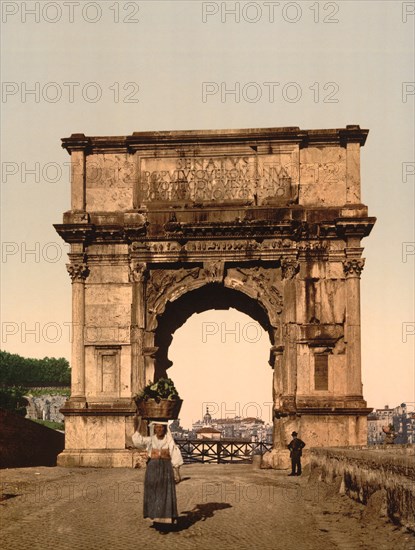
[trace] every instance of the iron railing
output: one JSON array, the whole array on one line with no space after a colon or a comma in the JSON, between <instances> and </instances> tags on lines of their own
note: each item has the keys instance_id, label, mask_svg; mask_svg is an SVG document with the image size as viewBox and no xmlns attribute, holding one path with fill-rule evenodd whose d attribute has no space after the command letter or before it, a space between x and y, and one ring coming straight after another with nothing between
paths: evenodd
<instances>
[{"instance_id":1,"label":"iron railing","mask_svg":"<svg viewBox=\"0 0 415 550\"><path fill-rule=\"evenodd\" d=\"M226 440L203 440L175 439L176 443L179 447L185 463L251 463L254 455L261 455L268 451L272 450L272 443Z\"/></svg>"}]
</instances>

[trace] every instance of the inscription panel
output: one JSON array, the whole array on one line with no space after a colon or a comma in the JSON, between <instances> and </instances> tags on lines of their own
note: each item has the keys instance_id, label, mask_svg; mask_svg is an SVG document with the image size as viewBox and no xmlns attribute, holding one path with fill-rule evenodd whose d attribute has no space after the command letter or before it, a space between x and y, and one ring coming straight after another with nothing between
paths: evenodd
<instances>
[{"instance_id":1,"label":"inscription panel","mask_svg":"<svg viewBox=\"0 0 415 550\"><path fill-rule=\"evenodd\" d=\"M288 203L296 197L298 185L295 176L298 172L298 164L293 162L292 151L278 155L194 157L160 158L140 158L140 169L139 198L141 203L162 202L197 202L251 201L256 204L279 203Z\"/></svg>"}]
</instances>

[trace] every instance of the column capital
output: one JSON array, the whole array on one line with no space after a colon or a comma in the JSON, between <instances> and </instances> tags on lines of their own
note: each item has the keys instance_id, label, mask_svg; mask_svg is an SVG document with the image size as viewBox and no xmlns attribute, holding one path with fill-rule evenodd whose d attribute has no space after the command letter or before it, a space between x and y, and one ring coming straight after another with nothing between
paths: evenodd
<instances>
[{"instance_id":1,"label":"column capital","mask_svg":"<svg viewBox=\"0 0 415 550\"><path fill-rule=\"evenodd\" d=\"M351 277L355 277L360 278L361 273L363 270L365 263L365 259L361 258L359 259L348 259L343 261L343 265L344 271L346 278Z\"/></svg>"},{"instance_id":2,"label":"column capital","mask_svg":"<svg viewBox=\"0 0 415 550\"><path fill-rule=\"evenodd\" d=\"M281 260L281 264L282 276L283 279L293 279L295 275L296 275L300 268L300 264L298 260L294 258L283 257Z\"/></svg>"},{"instance_id":3,"label":"column capital","mask_svg":"<svg viewBox=\"0 0 415 550\"><path fill-rule=\"evenodd\" d=\"M77 282L84 282L89 274L89 269L86 262L73 262L66 265L67 270L72 280L72 283Z\"/></svg>"},{"instance_id":4,"label":"column capital","mask_svg":"<svg viewBox=\"0 0 415 550\"><path fill-rule=\"evenodd\" d=\"M142 283L146 280L148 275L147 264L134 259L131 259L129 265L129 278L130 282Z\"/></svg>"}]
</instances>

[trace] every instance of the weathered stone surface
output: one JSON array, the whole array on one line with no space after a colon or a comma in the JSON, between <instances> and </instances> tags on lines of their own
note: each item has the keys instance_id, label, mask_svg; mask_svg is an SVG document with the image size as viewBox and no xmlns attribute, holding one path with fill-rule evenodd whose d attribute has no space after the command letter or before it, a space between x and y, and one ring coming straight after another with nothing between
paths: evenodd
<instances>
[{"instance_id":1,"label":"weathered stone surface","mask_svg":"<svg viewBox=\"0 0 415 550\"><path fill-rule=\"evenodd\" d=\"M391 445L387 447L363 447L352 449L312 449L310 459L312 476L317 473L319 479L330 483L336 478L341 477L341 491L352 498L368 505L363 516L367 520L374 516L387 516L395 523L399 523L413 531L415 527L415 448L410 445Z\"/></svg>"},{"instance_id":2,"label":"weathered stone surface","mask_svg":"<svg viewBox=\"0 0 415 550\"><path fill-rule=\"evenodd\" d=\"M314 206L322 204L328 206L334 206L346 204L346 152L343 148L323 146L325 147L309 147L301 150L300 156L301 168L301 173L299 197L299 203L305 206Z\"/></svg>"},{"instance_id":3,"label":"weathered stone surface","mask_svg":"<svg viewBox=\"0 0 415 550\"><path fill-rule=\"evenodd\" d=\"M364 520L368 522L373 521L373 517L387 517L388 513L387 500L388 498L386 489L379 489L372 494L368 499L366 504L366 508L362 516ZM343 484L344 487L344 481Z\"/></svg>"},{"instance_id":4,"label":"weathered stone surface","mask_svg":"<svg viewBox=\"0 0 415 550\"><path fill-rule=\"evenodd\" d=\"M95 154L87 156L86 169L86 202L88 206L87 210L109 212L130 210L133 206L133 187L136 175L135 162L131 155L125 154L121 155L117 154Z\"/></svg>"},{"instance_id":5,"label":"weathered stone surface","mask_svg":"<svg viewBox=\"0 0 415 550\"><path fill-rule=\"evenodd\" d=\"M67 416L65 430L65 446L66 450L76 449L78 450L85 449L89 450L104 449L119 449L125 448L125 417L120 415L114 416L108 413L101 414L103 409L97 409L97 416L91 415L81 417L74 415Z\"/></svg>"},{"instance_id":6,"label":"weathered stone surface","mask_svg":"<svg viewBox=\"0 0 415 550\"><path fill-rule=\"evenodd\" d=\"M131 285L119 285L112 283L113 284L99 285L92 285L90 284L86 285L86 304L89 305L101 304L112 305L127 304L131 303Z\"/></svg>"},{"instance_id":7,"label":"weathered stone surface","mask_svg":"<svg viewBox=\"0 0 415 550\"><path fill-rule=\"evenodd\" d=\"M119 137L86 137L79 133L63 140L63 145L73 157L71 211L64 213L64 223L54 227L71 246L68 268L72 283L73 321L72 366L72 395L64 409L67 416L67 462L72 448L77 454L75 462L93 464L94 457L102 457L105 449L121 453L130 443L134 406L132 398L148 380L167 375L171 363L168 353L174 331L194 312L233 307L255 318L270 335L270 364L273 369L274 423L274 452L268 462L277 468L284 462L291 431L295 428L308 446L357 444L365 442L368 409L362 395L360 355L360 277L364 263L360 241L369 234L375 221L360 202L360 151L368 132L352 125L343 129L303 130L296 128L140 133ZM87 448L88 458L78 454Z\"/></svg>"},{"instance_id":8,"label":"weathered stone surface","mask_svg":"<svg viewBox=\"0 0 415 550\"><path fill-rule=\"evenodd\" d=\"M148 456L146 451L132 450L117 450L97 449L93 451L83 449L81 450L66 450L61 453L58 458L58 466L62 466L70 468L75 467L112 468L144 468Z\"/></svg>"},{"instance_id":9,"label":"weathered stone surface","mask_svg":"<svg viewBox=\"0 0 415 550\"><path fill-rule=\"evenodd\" d=\"M109 303L105 304L89 304L85 306L86 326L97 327L103 326L106 327L122 327L129 326L130 322L130 305L126 304L114 304Z\"/></svg>"},{"instance_id":10,"label":"weathered stone surface","mask_svg":"<svg viewBox=\"0 0 415 550\"><path fill-rule=\"evenodd\" d=\"M98 284L96 285L113 284L129 284L129 267L126 259L125 265L113 265L103 262L97 265L90 264L90 272L88 276L88 281L89 285Z\"/></svg>"},{"instance_id":11,"label":"weathered stone surface","mask_svg":"<svg viewBox=\"0 0 415 550\"><path fill-rule=\"evenodd\" d=\"M67 398L62 395L51 393L45 393L39 396L27 395L24 397L28 402L26 418L47 420L55 422L63 422L64 418L60 410L60 409L64 404Z\"/></svg>"},{"instance_id":12,"label":"weathered stone surface","mask_svg":"<svg viewBox=\"0 0 415 550\"><path fill-rule=\"evenodd\" d=\"M280 449L272 449L274 450L265 453L262 458L261 468L265 469L269 469L288 470L291 466L291 462L288 450ZM304 464L304 461L301 462Z\"/></svg>"}]
</instances>

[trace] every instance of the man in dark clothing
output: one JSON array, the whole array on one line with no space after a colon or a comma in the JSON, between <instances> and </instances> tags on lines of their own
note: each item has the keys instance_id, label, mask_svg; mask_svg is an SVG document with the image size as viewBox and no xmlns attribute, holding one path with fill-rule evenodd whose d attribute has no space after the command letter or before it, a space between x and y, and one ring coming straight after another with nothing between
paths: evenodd
<instances>
[{"instance_id":1,"label":"man in dark clothing","mask_svg":"<svg viewBox=\"0 0 415 550\"><path fill-rule=\"evenodd\" d=\"M288 449L290 450L290 454L292 467L292 472L289 476L301 475L301 462L302 450L305 446L305 444L302 440L297 437L298 433L294 431L291 435L292 435L293 439L288 445Z\"/></svg>"}]
</instances>

